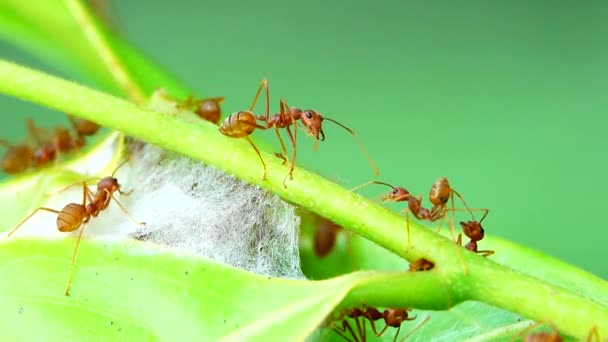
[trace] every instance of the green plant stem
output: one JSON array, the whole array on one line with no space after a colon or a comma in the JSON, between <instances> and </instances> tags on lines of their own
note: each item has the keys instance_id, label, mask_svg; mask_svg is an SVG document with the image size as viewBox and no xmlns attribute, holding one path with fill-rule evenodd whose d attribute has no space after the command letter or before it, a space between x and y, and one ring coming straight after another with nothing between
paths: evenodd
<instances>
[{"instance_id":1,"label":"green plant stem","mask_svg":"<svg viewBox=\"0 0 608 342\"><path fill-rule=\"evenodd\" d=\"M119 57L110 46L103 32L103 30L85 4L78 0L64 0L66 6L84 31L85 35L92 46L94 50L98 51L100 57L103 62L110 73L115 78L116 82L129 96L134 102L143 103L145 100L144 92L134 80L132 76L126 68Z\"/></svg>"},{"instance_id":2,"label":"green plant stem","mask_svg":"<svg viewBox=\"0 0 608 342\"><path fill-rule=\"evenodd\" d=\"M553 322L562 332L583 339L592 326L597 326L601 336L608 336L608 309L581 296L511 270L456 246L453 242L413 222L410 223L411 237L409 248L405 222L402 217L313 173L296 168L293 180L287 182L288 188L284 188L282 183L287 171L279 159L267 153L261 153L268 167L267 180L262 180L262 168L257 156L246 141L222 136L215 125L202 121L195 124L143 108L103 93L36 71L0 60L0 92L78 116L121 131L131 136L204 162L268 190L289 201L321 215L411 261L421 257L431 259L454 295L453 304L466 300L477 300L496 305L535 320ZM392 294L394 303L399 301L399 287Z\"/></svg>"}]
</instances>

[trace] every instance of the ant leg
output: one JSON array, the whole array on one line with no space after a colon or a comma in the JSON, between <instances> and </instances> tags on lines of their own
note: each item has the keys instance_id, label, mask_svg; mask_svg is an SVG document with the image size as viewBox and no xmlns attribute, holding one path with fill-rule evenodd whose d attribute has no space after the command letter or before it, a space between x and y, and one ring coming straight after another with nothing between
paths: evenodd
<instances>
[{"instance_id":1,"label":"ant leg","mask_svg":"<svg viewBox=\"0 0 608 342\"><path fill-rule=\"evenodd\" d=\"M48 193L44 194L47 196L53 196L70 188L71 187L78 185L81 185L83 182L86 183L102 179L99 177L93 177L95 178L90 178L83 181L81 181L75 182L64 187L58 190Z\"/></svg>"},{"instance_id":2,"label":"ant leg","mask_svg":"<svg viewBox=\"0 0 608 342\"><path fill-rule=\"evenodd\" d=\"M70 270L67 284L65 292L65 296L69 296L69 292L71 284L73 272L74 264L75 259L84 230L85 226L85 223L83 223L77 239L76 245L74 251L71 261Z\"/></svg>"},{"instance_id":3,"label":"ant leg","mask_svg":"<svg viewBox=\"0 0 608 342\"><path fill-rule=\"evenodd\" d=\"M592 337L595 337L595 341L600 342L599 332L598 331L597 326L594 325L591 329L587 338L587 342L591 342L592 341Z\"/></svg>"},{"instance_id":4,"label":"ant leg","mask_svg":"<svg viewBox=\"0 0 608 342\"><path fill-rule=\"evenodd\" d=\"M495 252L491 250L480 250L475 252L482 255L482 256L487 257L494 254Z\"/></svg>"},{"instance_id":5,"label":"ant leg","mask_svg":"<svg viewBox=\"0 0 608 342\"><path fill-rule=\"evenodd\" d=\"M355 317L354 319L357 327L357 330L362 341L365 342L365 325L363 325L363 329L361 326L360 322L359 317ZM365 324L365 322L363 322L364 324Z\"/></svg>"},{"instance_id":6,"label":"ant leg","mask_svg":"<svg viewBox=\"0 0 608 342\"><path fill-rule=\"evenodd\" d=\"M265 113L266 117L266 121L268 121L269 117L269 91L268 82L266 78L264 78L261 82L251 105L249 111L253 111L254 108L256 104L260 94L263 88L267 89L266 90L266 111Z\"/></svg>"},{"instance_id":7,"label":"ant leg","mask_svg":"<svg viewBox=\"0 0 608 342\"><path fill-rule=\"evenodd\" d=\"M277 126L274 126L274 129L280 143L283 151L286 157L288 157L288 153L286 147L282 138L280 135L280 134L279 130ZM280 153L275 153L275 155L282 159L284 160L283 166L284 165L287 163L287 159Z\"/></svg>"},{"instance_id":8,"label":"ant leg","mask_svg":"<svg viewBox=\"0 0 608 342\"><path fill-rule=\"evenodd\" d=\"M291 179L293 179L293 171L295 167L296 153L297 152L296 145L296 140L294 136L292 134L289 126L287 126L286 129L288 133L288 135L292 143L293 149L292 159L288 175L285 178L283 182L283 183L286 188L286 186L285 182L288 176ZM297 127L296 129L296 135L297 133Z\"/></svg>"},{"instance_id":9,"label":"ant leg","mask_svg":"<svg viewBox=\"0 0 608 342\"><path fill-rule=\"evenodd\" d=\"M400 342L402 342L404 341L413 334L419 329L426 323L430 320L431 316L427 316L427 318L423 321L415 328L406 335Z\"/></svg>"},{"instance_id":10,"label":"ant leg","mask_svg":"<svg viewBox=\"0 0 608 342\"><path fill-rule=\"evenodd\" d=\"M274 155L282 160L283 160L282 165L285 165L287 163L287 159L286 158L282 153L278 152L274 153Z\"/></svg>"},{"instance_id":11,"label":"ant leg","mask_svg":"<svg viewBox=\"0 0 608 342\"><path fill-rule=\"evenodd\" d=\"M397 338L400 332L401 326L400 324L397 328L397 330L393 339L393 342L396 342L397 340Z\"/></svg>"},{"instance_id":12,"label":"ant leg","mask_svg":"<svg viewBox=\"0 0 608 342\"><path fill-rule=\"evenodd\" d=\"M489 213L489 209L485 208L470 208L466 209L458 208L452 208L454 209L449 209L447 210L454 211L465 211L469 212L480 211L484 212L484 214L480 220L477 222L481 223L486 217ZM474 217L473 220L475 220Z\"/></svg>"},{"instance_id":13,"label":"ant leg","mask_svg":"<svg viewBox=\"0 0 608 342\"><path fill-rule=\"evenodd\" d=\"M475 220L474 216L471 209L468 205L464 198L456 191L452 189L451 191L452 195L450 196L452 200L452 206L454 209L453 199L453 195L455 194L459 197L466 208L472 216L472 219ZM484 216L485 218L485 215Z\"/></svg>"},{"instance_id":14,"label":"ant leg","mask_svg":"<svg viewBox=\"0 0 608 342\"><path fill-rule=\"evenodd\" d=\"M408 208L406 212L406 220L407 226L408 244L408 249L412 248L411 247L411 244L410 229L409 208Z\"/></svg>"},{"instance_id":15,"label":"ant leg","mask_svg":"<svg viewBox=\"0 0 608 342\"><path fill-rule=\"evenodd\" d=\"M288 157L289 156L285 145L281 136L280 135L278 126L274 125L275 132L278 138L282 148L284 155L284 157L282 153L279 157L279 153L275 153L278 157L284 160L283 165L285 165L287 161L286 157ZM281 121L286 121L285 115L286 111L287 105L284 99L280 99L280 111L279 115ZM293 140L290 135L290 140L292 140L292 147L293 145Z\"/></svg>"},{"instance_id":16,"label":"ant leg","mask_svg":"<svg viewBox=\"0 0 608 342\"><path fill-rule=\"evenodd\" d=\"M264 161L259 150L253 142L248 136L243 137L248 141L253 148L257 154L259 158L262 163L263 167L263 180L266 180L267 169Z\"/></svg>"},{"instance_id":17,"label":"ant leg","mask_svg":"<svg viewBox=\"0 0 608 342\"><path fill-rule=\"evenodd\" d=\"M357 338L355 333L350 325L346 319L342 319L342 328L338 327L334 324L332 327L333 330L342 337L346 340L350 342L359 342L359 339ZM346 330L348 330L353 338L353 340L349 339L345 334Z\"/></svg>"},{"instance_id":18,"label":"ant leg","mask_svg":"<svg viewBox=\"0 0 608 342\"><path fill-rule=\"evenodd\" d=\"M453 225L455 224L456 220L455 211L452 211L452 221L449 223L449 227L452 240L455 240L455 234ZM450 197L452 208L453 209L455 208L454 197L453 195L454 193L459 194L453 191Z\"/></svg>"},{"instance_id":19,"label":"ant leg","mask_svg":"<svg viewBox=\"0 0 608 342\"><path fill-rule=\"evenodd\" d=\"M434 207L431 212L431 217L434 217L434 221L435 220L439 218L441 219L436 231L438 233L439 233L443 224L445 217L445 212L444 210L445 206L442 206L438 208L440 209L434 209L438 207ZM438 212L434 210L439 210Z\"/></svg>"},{"instance_id":20,"label":"ant leg","mask_svg":"<svg viewBox=\"0 0 608 342\"><path fill-rule=\"evenodd\" d=\"M40 207L35 210L23 220L14 228L7 234L7 237L9 237L24 223L29 219L36 213L40 210L51 212L59 215L60 211L53 209L44 207Z\"/></svg>"},{"instance_id":21,"label":"ant leg","mask_svg":"<svg viewBox=\"0 0 608 342\"><path fill-rule=\"evenodd\" d=\"M83 221L81 229L79 233L74 251L71 261L70 270L67 284L65 294L67 296L69 296L69 291L71 284L75 259L84 230L86 223ZM91 191L87 186L85 181L82 182L83 189L83 193L82 206L86 208L86 204L87 198L91 203L93 200L93 195Z\"/></svg>"},{"instance_id":22,"label":"ant leg","mask_svg":"<svg viewBox=\"0 0 608 342\"><path fill-rule=\"evenodd\" d=\"M457 239L457 243L458 245L462 245L462 234L459 234Z\"/></svg>"},{"instance_id":23,"label":"ant leg","mask_svg":"<svg viewBox=\"0 0 608 342\"><path fill-rule=\"evenodd\" d=\"M31 117L28 117L27 122L27 127L28 139L33 140L36 145L40 145L43 144L43 140L40 136L44 135L44 130L36 125Z\"/></svg>"},{"instance_id":24,"label":"ant leg","mask_svg":"<svg viewBox=\"0 0 608 342\"><path fill-rule=\"evenodd\" d=\"M139 222L134 219L128 212L120 202L112 195L111 196L111 197L117 204L120 208L132 221L138 225L143 226L147 223L143 222Z\"/></svg>"},{"instance_id":25,"label":"ant leg","mask_svg":"<svg viewBox=\"0 0 608 342\"><path fill-rule=\"evenodd\" d=\"M401 211L401 212L405 212L406 216L406 224L407 228L408 242L407 249L410 249L411 247L410 240L410 221L409 217L410 209L408 208L406 208Z\"/></svg>"}]
</instances>

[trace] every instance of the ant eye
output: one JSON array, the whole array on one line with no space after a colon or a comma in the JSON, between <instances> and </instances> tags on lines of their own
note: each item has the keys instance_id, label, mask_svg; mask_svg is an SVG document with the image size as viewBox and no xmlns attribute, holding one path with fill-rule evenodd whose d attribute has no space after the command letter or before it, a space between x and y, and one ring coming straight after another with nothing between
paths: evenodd
<instances>
[{"instance_id":1,"label":"ant eye","mask_svg":"<svg viewBox=\"0 0 608 342\"><path fill-rule=\"evenodd\" d=\"M312 113L310 112L306 112L306 116L308 119L312 118Z\"/></svg>"},{"instance_id":2,"label":"ant eye","mask_svg":"<svg viewBox=\"0 0 608 342\"><path fill-rule=\"evenodd\" d=\"M397 193L398 195L398 189L394 189L392 192L392 194L396 195Z\"/></svg>"}]
</instances>

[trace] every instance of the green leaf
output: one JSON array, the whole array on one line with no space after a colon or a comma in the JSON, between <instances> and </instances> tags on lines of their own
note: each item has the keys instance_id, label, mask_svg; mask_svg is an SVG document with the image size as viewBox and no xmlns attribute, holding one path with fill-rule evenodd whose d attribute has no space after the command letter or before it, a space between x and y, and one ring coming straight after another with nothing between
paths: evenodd
<instances>
[{"instance_id":1,"label":"green leaf","mask_svg":"<svg viewBox=\"0 0 608 342\"><path fill-rule=\"evenodd\" d=\"M66 4L70 3L82 6L85 12L89 12L86 6L77 1L50 0L44 1L35 1L8 0L0 2L0 38L9 42L41 58L46 62L77 73L86 79L115 94L125 94L125 89L115 80L116 70L109 70L98 47L84 34L85 30ZM88 22L89 27L94 30L102 37L110 50L124 66L124 70L131 74L136 84L146 95L161 86L175 96L184 97L191 93L183 83L163 70L127 43L93 16Z\"/></svg>"},{"instance_id":2,"label":"green leaf","mask_svg":"<svg viewBox=\"0 0 608 342\"><path fill-rule=\"evenodd\" d=\"M1 324L4 338L9 340L22 339L46 339L51 335L53 340L126 339L185 339L208 340L222 338L228 340L304 340L344 298L356 289L367 291L380 281L385 281L386 276L378 272L358 273L326 281L304 281L269 278L190 255L170 251L150 244L132 241L83 240L79 249L70 296L64 294L74 240L13 239L4 241L0 250L0 277L11 280L0 283L0 321L11 324ZM413 279L414 274L409 274L409 283L414 288L432 283Z\"/></svg>"}]
</instances>

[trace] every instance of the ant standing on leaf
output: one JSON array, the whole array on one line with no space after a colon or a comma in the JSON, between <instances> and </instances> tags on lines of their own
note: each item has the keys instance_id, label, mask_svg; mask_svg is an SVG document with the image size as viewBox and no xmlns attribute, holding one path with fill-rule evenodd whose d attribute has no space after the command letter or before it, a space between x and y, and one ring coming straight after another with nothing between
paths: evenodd
<instances>
[{"instance_id":1,"label":"ant standing on leaf","mask_svg":"<svg viewBox=\"0 0 608 342\"><path fill-rule=\"evenodd\" d=\"M313 149L316 150L319 141L325 141L325 134L323 130L322 124L325 119L338 125L346 130L353 135L369 162L376 175L380 175L378 169L354 131L338 122L332 119L324 117L314 110L303 110L296 107L289 107L284 99L280 99L280 113L270 116L269 105L269 89L267 80L263 79L259 86L258 90L248 111L242 111L234 113L225 119L220 128L220 132L227 136L237 138L246 138L253 147L260 158L264 168L263 180L266 176L266 166L258 149L248 137L256 128L263 130L274 128L276 134L282 147L283 153L276 153L275 155L283 160L284 166L287 162L287 157L288 153L282 138L278 129L285 128L288 134L292 147L292 156L289 171L283 182L285 189L287 178L293 179L293 173L297 152L296 142L298 121L300 121L309 134L315 138L315 143ZM265 115L254 115L253 110L263 88L265 88L266 102ZM292 134L291 126L295 126ZM259 120L263 124L257 124Z\"/></svg>"},{"instance_id":2,"label":"ant standing on leaf","mask_svg":"<svg viewBox=\"0 0 608 342\"><path fill-rule=\"evenodd\" d=\"M362 310L358 308L354 308L348 309L343 312L343 317L341 321L341 325L332 324L332 329L339 335L347 341L352 342L366 342L366 329L365 318L369 321L374 335L379 338L386 332L389 327L398 328L392 342L396 342L403 322L414 320L418 317L409 317L409 309L399 308L387 308L382 313L377 309L373 307L367 307ZM401 340L404 341L429 320L429 316ZM383 319L386 325L382 330L378 331L375 324L376 321ZM357 332L354 331L347 320L347 317L355 320ZM345 334L348 329L352 339Z\"/></svg>"},{"instance_id":3,"label":"ant standing on leaf","mask_svg":"<svg viewBox=\"0 0 608 342\"><path fill-rule=\"evenodd\" d=\"M81 227L71 261L69 275L65 295L68 297L71 283L75 259L78 248L86 223L93 217L97 217L103 210L107 208L113 199L123 212L134 222L139 225L145 225L145 222L137 222L114 196L116 192L127 197L133 190L126 193L121 191L121 187L114 175L118 169L128 161L128 158L116 168L111 176L103 178L97 183L97 190L94 194L87 185L87 181L84 181L72 184L58 191L62 191L74 185L82 184L82 201L80 204L76 203L69 203L60 211L55 209L44 207L39 207L30 214L8 233L7 237L9 237L24 223L40 210L47 211L58 215L56 221L57 229L61 232L73 232Z\"/></svg>"}]
</instances>

